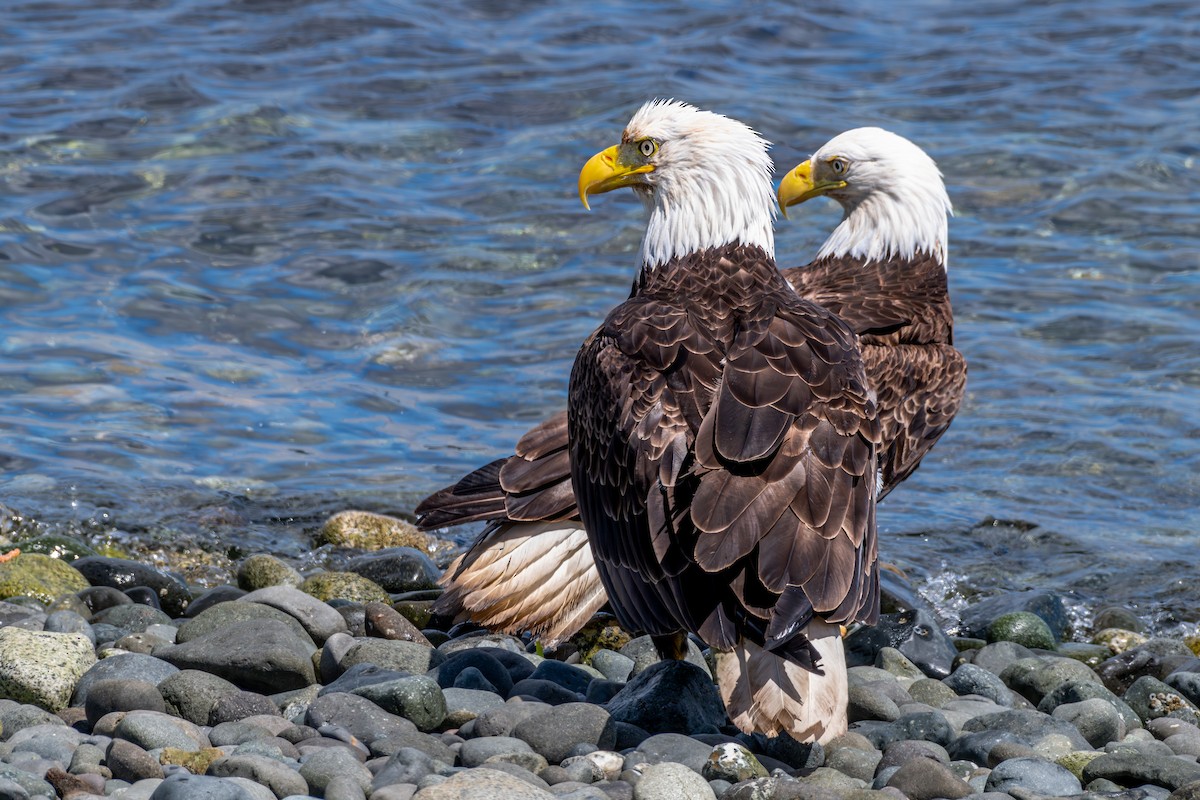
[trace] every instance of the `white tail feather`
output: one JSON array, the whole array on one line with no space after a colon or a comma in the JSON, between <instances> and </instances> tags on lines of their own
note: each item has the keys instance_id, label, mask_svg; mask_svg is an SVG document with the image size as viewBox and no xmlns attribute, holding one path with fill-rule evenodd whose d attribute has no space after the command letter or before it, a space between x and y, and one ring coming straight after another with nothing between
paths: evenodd
<instances>
[{"instance_id":1,"label":"white tail feather","mask_svg":"<svg viewBox=\"0 0 1200 800\"><path fill-rule=\"evenodd\" d=\"M732 651L719 653L717 657L717 678L720 692L730 718L737 727L747 733L759 732L773 737L784 731L798 741L818 741L824 743L847 731L848 684L844 651L838 626L814 620L805 629L805 634L821 655L820 666L825 675L817 675L746 640Z\"/></svg>"},{"instance_id":2,"label":"white tail feather","mask_svg":"<svg viewBox=\"0 0 1200 800\"><path fill-rule=\"evenodd\" d=\"M462 557L451 564L440 580L447 590L444 598L447 603L456 603L463 610L457 615L489 628L515 634L526 630L540 637L544 644L551 647L578 631L607 600L596 569L585 531L581 527L558 523L512 523L498 527L488 538L487 545L473 564L456 576Z\"/></svg>"}]
</instances>

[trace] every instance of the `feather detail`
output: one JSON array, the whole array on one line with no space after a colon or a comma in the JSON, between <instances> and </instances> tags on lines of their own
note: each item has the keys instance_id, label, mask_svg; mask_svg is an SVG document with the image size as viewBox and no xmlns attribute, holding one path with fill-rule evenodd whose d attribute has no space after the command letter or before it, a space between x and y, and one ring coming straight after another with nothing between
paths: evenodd
<instances>
[{"instance_id":1,"label":"feather detail","mask_svg":"<svg viewBox=\"0 0 1200 800\"><path fill-rule=\"evenodd\" d=\"M485 546L477 546L451 564L439 581L447 589L434 605L435 612L449 615L458 620L471 620L486 627L514 634L528 631L539 637L545 645L552 647L578 630L607 600L593 561L586 534L582 527L553 523L512 523L499 525L484 532Z\"/></svg>"},{"instance_id":2,"label":"feather detail","mask_svg":"<svg viewBox=\"0 0 1200 800\"><path fill-rule=\"evenodd\" d=\"M746 640L731 651L717 653L716 676L719 690L731 720L739 729L748 733L759 732L772 737L785 732L798 741L825 743L847 731L848 682L844 652L838 627L814 620L802 632L821 655L823 675L810 672L778 655Z\"/></svg>"}]
</instances>

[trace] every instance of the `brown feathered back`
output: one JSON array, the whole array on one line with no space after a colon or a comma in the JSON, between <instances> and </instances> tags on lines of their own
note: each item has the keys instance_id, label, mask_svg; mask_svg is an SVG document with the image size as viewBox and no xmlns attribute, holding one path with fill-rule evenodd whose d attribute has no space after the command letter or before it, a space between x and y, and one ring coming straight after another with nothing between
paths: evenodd
<instances>
[{"instance_id":1,"label":"brown feathered back","mask_svg":"<svg viewBox=\"0 0 1200 800\"><path fill-rule=\"evenodd\" d=\"M718 649L730 649L745 637L814 671L820 656L809 648L802 629L816 613L830 623L875 619L878 609L874 512L875 453L880 431L855 334L830 312L797 297L761 249L735 246L698 253L644 274L634 292L582 346L572 373L568 410L572 484L597 565L615 613L626 627L659 635L687 629Z\"/></svg>"}]
</instances>

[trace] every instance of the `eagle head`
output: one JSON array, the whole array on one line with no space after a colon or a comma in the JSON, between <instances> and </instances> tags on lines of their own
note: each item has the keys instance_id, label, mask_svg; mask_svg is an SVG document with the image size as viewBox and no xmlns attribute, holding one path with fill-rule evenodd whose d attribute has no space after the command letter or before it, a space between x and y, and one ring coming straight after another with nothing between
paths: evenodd
<instances>
[{"instance_id":1,"label":"eagle head","mask_svg":"<svg viewBox=\"0 0 1200 800\"><path fill-rule=\"evenodd\" d=\"M619 143L596 154L585 164L578 179L579 199L589 208L588 197L629 186L649 208L650 219L643 245L643 263L650 268L704 249L738 243L760 246L773 257L773 221L777 210L771 188L772 164L768 152L770 144L745 123L674 100L653 100L642 106L627 123Z\"/></svg>"}]
</instances>

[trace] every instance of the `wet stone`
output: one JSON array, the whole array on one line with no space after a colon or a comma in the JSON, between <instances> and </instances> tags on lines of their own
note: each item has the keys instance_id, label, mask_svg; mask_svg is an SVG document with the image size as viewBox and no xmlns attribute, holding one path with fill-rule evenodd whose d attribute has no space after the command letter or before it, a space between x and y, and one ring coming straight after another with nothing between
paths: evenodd
<instances>
[{"instance_id":1,"label":"wet stone","mask_svg":"<svg viewBox=\"0 0 1200 800\"><path fill-rule=\"evenodd\" d=\"M1066 681L1097 681L1095 673L1085 665L1071 659L1053 656L1044 656L1017 660L1011 663L1001 672L1000 677L1009 688L1026 698L1030 703L1037 705L1044 697Z\"/></svg>"},{"instance_id":2,"label":"wet stone","mask_svg":"<svg viewBox=\"0 0 1200 800\"><path fill-rule=\"evenodd\" d=\"M665 661L654 664L631 679L622 691L609 701L608 710L614 720L632 724L651 733L667 732L690 733L718 731L726 722L724 706L708 673L685 661Z\"/></svg>"},{"instance_id":3,"label":"wet stone","mask_svg":"<svg viewBox=\"0 0 1200 800\"><path fill-rule=\"evenodd\" d=\"M190 592L184 582L178 578L140 562L114 558L97 556L77 560L71 565L82 574L92 586L104 586L122 590L137 586L144 586L153 590L158 597L162 610L173 619L183 614L191 600Z\"/></svg>"},{"instance_id":4,"label":"wet stone","mask_svg":"<svg viewBox=\"0 0 1200 800\"><path fill-rule=\"evenodd\" d=\"M426 554L411 547L392 547L354 558L346 564L346 569L372 581L390 593L399 593L435 588L441 572Z\"/></svg>"},{"instance_id":5,"label":"wet stone","mask_svg":"<svg viewBox=\"0 0 1200 800\"><path fill-rule=\"evenodd\" d=\"M944 633L931 613L923 609L881 615L878 625L860 628L845 639L847 664L851 666L875 664L883 648L892 648L900 652L926 676L940 679L949 675L957 652L948 636Z\"/></svg>"}]
</instances>

